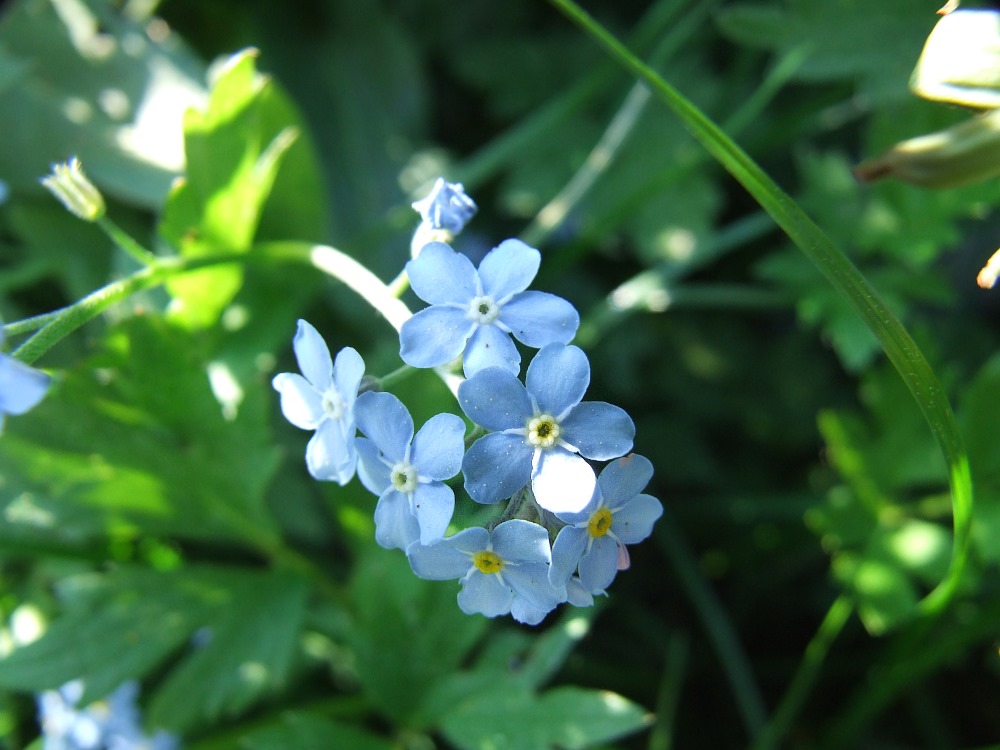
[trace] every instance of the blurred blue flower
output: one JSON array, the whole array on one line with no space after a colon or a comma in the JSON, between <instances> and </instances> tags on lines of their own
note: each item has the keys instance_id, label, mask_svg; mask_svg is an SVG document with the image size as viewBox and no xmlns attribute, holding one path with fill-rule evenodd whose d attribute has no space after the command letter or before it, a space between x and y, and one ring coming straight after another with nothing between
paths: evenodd
<instances>
[{"instance_id":1,"label":"blurred blue flower","mask_svg":"<svg viewBox=\"0 0 1000 750\"><path fill-rule=\"evenodd\" d=\"M74 680L53 691L45 691L38 696L39 720L42 729L44 750L174 750L179 746L177 738L162 730L148 737L142 729L137 701L139 686L134 680L124 683L107 698L82 708L76 707L85 690L82 681Z\"/></svg>"},{"instance_id":2,"label":"blurred blue flower","mask_svg":"<svg viewBox=\"0 0 1000 750\"><path fill-rule=\"evenodd\" d=\"M2 433L6 415L20 415L37 405L46 394L51 382L50 376L36 369L31 367L8 355L0 353L0 433ZM0 344L3 340L3 335L0 331Z\"/></svg>"},{"instance_id":3,"label":"blurred blue flower","mask_svg":"<svg viewBox=\"0 0 1000 750\"><path fill-rule=\"evenodd\" d=\"M460 579L459 607L467 614L480 613L490 618L509 613L520 622L536 625L560 603L566 600L566 588L552 586L548 579L548 570L551 554L547 531L537 524L515 518L500 524L491 532L476 526L427 546L415 542L406 549L413 571L420 577L432 580Z\"/></svg>"},{"instance_id":4,"label":"blurred blue flower","mask_svg":"<svg viewBox=\"0 0 1000 750\"><path fill-rule=\"evenodd\" d=\"M412 203L412 207L421 215L423 223L433 230L444 230L454 235L459 234L478 209L477 205L465 192L462 183L450 183L439 177L428 195L422 200Z\"/></svg>"},{"instance_id":5,"label":"blurred blue flower","mask_svg":"<svg viewBox=\"0 0 1000 750\"><path fill-rule=\"evenodd\" d=\"M603 461L621 456L632 448L635 428L631 418L620 408L604 402L580 402L590 382L590 363L578 347L552 344L539 350L526 371L526 387L512 374L499 368L484 369L462 383L458 390L459 403L469 419L491 431L468 448L462 466L467 491L476 502L491 504L511 496L530 482L536 501L541 508L556 513L581 511L590 502L597 482L594 471L584 458Z\"/></svg>"},{"instance_id":6,"label":"blurred blue flower","mask_svg":"<svg viewBox=\"0 0 1000 750\"><path fill-rule=\"evenodd\" d=\"M609 463L601 473L593 497L586 507L576 513L559 512L554 515L567 525L560 530L553 546L550 580L554 585L566 585L578 568L581 583L587 591L598 593L610 586L618 571L628 567L628 554L625 545L638 543L651 535L653 523L663 514L662 504L655 498L641 493L652 477L653 467L649 460L642 456L632 454Z\"/></svg>"},{"instance_id":7,"label":"blurred blue flower","mask_svg":"<svg viewBox=\"0 0 1000 750\"><path fill-rule=\"evenodd\" d=\"M412 418L400 400L390 393L367 392L358 397L354 408L358 427L365 436L357 439L357 448L360 459L358 474L364 486L379 497L375 510L376 540L382 547L403 549L416 540L426 545L441 539L446 532L454 511L454 492L442 481L454 477L460 470L464 447L465 422L455 414L439 414L428 420L415 436Z\"/></svg>"},{"instance_id":8,"label":"blurred blue flower","mask_svg":"<svg viewBox=\"0 0 1000 750\"><path fill-rule=\"evenodd\" d=\"M464 372L468 378L487 367L500 367L516 376L520 368L520 355L510 336L536 349L552 343L566 344L575 336L579 323L579 314L566 300L544 292L525 291L538 272L541 253L518 240L508 239L490 251L476 269L470 260L444 243L432 242L424 246L418 257L407 264L407 271L413 291L430 306L418 312L404 323L400 332L400 356L410 366L426 368L442 365L464 354Z\"/></svg>"},{"instance_id":9,"label":"blurred blue flower","mask_svg":"<svg viewBox=\"0 0 1000 750\"><path fill-rule=\"evenodd\" d=\"M333 363L327 345L314 327L304 320L299 320L293 346L302 375L294 373L280 373L273 378L272 385L280 393L282 414L295 426L316 431L307 446L306 461L309 472L316 480L333 481L343 486L354 476L356 464L354 405L364 370L364 363L357 351L349 347L342 349Z\"/></svg>"}]
</instances>

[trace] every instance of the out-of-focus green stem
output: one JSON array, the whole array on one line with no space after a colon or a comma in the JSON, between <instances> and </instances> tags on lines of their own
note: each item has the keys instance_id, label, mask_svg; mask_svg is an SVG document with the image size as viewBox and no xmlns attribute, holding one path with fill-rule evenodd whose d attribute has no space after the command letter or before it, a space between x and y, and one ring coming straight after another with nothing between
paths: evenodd
<instances>
[{"instance_id":1,"label":"out-of-focus green stem","mask_svg":"<svg viewBox=\"0 0 1000 750\"><path fill-rule=\"evenodd\" d=\"M157 257L105 215L96 220L97 224L116 245L144 266L151 266L157 262Z\"/></svg>"},{"instance_id":2,"label":"out-of-focus green stem","mask_svg":"<svg viewBox=\"0 0 1000 750\"><path fill-rule=\"evenodd\" d=\"M787 689L778 707L765 727L752 746L752 750L772 750L781 746L782 741L805 702L819 674L829 650L853 611L853 604L846 595L841 595L832 604L816 633L806 648L802 662Z\"/></svg>"}]
</instances>

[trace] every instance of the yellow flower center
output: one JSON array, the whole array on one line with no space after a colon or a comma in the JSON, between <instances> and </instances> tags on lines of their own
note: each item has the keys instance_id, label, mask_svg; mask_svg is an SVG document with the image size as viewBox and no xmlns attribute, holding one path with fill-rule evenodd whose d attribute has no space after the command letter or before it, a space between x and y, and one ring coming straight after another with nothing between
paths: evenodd
<instances>
[{"instance_id":1,"label":"yellow flower center","mask_svg":"<svg viewBox=\"0 0 1000 750\"><path fill-rule=\"evenodd\" d=\"M528 443L534 447L543 448L550 448L555 444L560 434L560 428L554 417L548 414L541 414L530 419L527 424L527 437Z\"/></svg>"},{"instance_id":2,"label":"yellow flower center","mask_svg":"<svg viewBox=\"0 0 1000 750\"><path fill-rule=\"evenodd\" d=\"M499 572L504 566L503 560L493 552L484 550L476 553L473 557L473 563L478 570L485 574L491 574Z\"/></svg>"},{"instance_id":3,"label":"yellow flower center","mask_svg":"<svg viewBox=\"0 0 1000 750\"><path fill-rule=\"evenodd\" d=\"M393 487L398 491L409 494L413 492L417 488L418 482L418 473L415 467L405 462L401 462L392 467L390 475L390 480Z\"/></svg>"},{"instance_id":4,"label":"yellow flower center","mask_svg":"<svg viewBox=\"0 0 1000 750\"><path fill-rule=\"evenodd\" d=\"M610 531L612 524L612 513L606 508L601 508L593 513L588 522L587 528L589 533L592 537L599 538L604 536Z\"/></svg>"}]
</instances>

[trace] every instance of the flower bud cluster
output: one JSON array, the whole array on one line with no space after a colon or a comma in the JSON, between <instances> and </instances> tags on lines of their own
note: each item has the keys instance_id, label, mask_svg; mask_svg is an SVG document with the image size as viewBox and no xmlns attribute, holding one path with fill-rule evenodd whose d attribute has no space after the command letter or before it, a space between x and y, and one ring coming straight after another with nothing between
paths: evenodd
<instances>
[{"instance_id":1,"label":"flower bud cluster","mask_svg":"<svg viewBox=\"0 0 1000 750\"><path fill-rule=\"evenodd\" d=\"M580 317L569 301L528 288L540 268L540 252L517 239L507 239L487 254L478 266L439 240L426 243L405 267L414 293L429 305L404 322L400 331L400 358L412 368L439 368L461 358L465 378L457 390L459 408L476 427L466 448L466 422L455 414L438 414L417 430L405 405L393 394L363 389L364 363L354 348L341 349L334 360L320 334L307 321L300 321L293 346L302 373L281 373L273 379L285 417L299 428L315 430L306 451L306 465L314 478L346 484L356 473L365 487L379 498L374 511L376 541L383 547L403 549L416 575L431 580L460 580L459 607L465 612L496 616L509 614L522 623L537 624L562 602L588 607L630 563L627 546L646 539L663 510L659 500L642 492L654 473L649 460L631 453L636 427L623 409L604 402L583 400L590 381L590 363L582 350L572 344ZM457 235L476 208L458 185L439 182L431 196L415 205L427 223ZM450 535L456 499L449 481L460 473L472 501L499 507L495 518L484 527L466 528ZM521 355L513 339L536 351L521 380ZM591 462L609 462L597 475Z\"/></svg>"}]
</instances>

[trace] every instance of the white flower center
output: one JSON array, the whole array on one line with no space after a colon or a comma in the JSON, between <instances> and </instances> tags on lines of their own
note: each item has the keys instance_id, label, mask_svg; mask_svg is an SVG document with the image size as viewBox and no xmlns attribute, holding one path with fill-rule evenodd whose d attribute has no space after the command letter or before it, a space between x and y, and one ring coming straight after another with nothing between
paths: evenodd
<instances>
[{"instance_id":1,"label":"white flower center","mask_svg":"<svg viewBox=\"0 0 1000 750\"><path fill-rule=\"evenodd\" d=\"M474 297L469 304L467 312L468 317L480 325L488 325L493 323L500 314L500 307L492 297L485 295Z\"/></svg>"},{"instance_id":2,"label":"white flower center","mask_svg":"<svg viewBox=\"0 0 1000 750\"><path fill-rule=\"evenodd\" d=\"M414 492L418 485L418 473L416 467L403 460L392 467L390 475L390 480L393 488L400 492L408 494Z\"/></svg>"},{"instance_id":3,"label":"white flower center","mask_svg":"<svg viewBox=\"0 0 1000 750\"><path fill-rule=\"evenodd\" d=\"M556 442L560 434L560 428L558 423L553 415L545 414L540 414L531 418L527 423L527 439L529 444L534 447L545 449L552 447Z\"/></svg>"},{"instance_id":4,"label":"white flower center","mask_svg":"<svg viewBox=\"0 0 1000 750\"><path fill-rule=\"evenodd\" d=\"M347 411L347 404L335 388L332 386L322 394L322 408L327 417L336 420L342 419Z\"/></svg>"}]
</instances>

